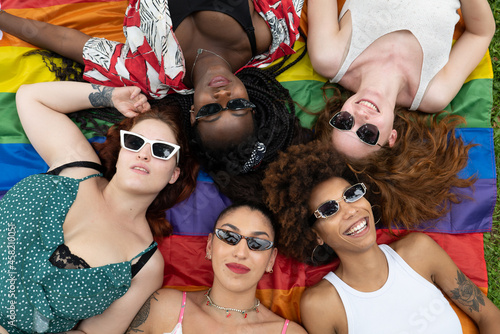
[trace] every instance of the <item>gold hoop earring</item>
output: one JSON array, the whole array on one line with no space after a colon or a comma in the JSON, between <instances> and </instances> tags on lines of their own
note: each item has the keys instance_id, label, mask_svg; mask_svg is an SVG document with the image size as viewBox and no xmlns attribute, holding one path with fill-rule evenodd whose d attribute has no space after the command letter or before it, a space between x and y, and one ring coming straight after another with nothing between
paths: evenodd
<instances>
[{"instance_id":1,"label":"gold hoop earring","mask_svg":"<svg viewBox=\"0 0 500 334\"><path fill-rule=\"evenodd\" d=\"M323 246L319 244L317 244L314 248L311 255L311 263L314 264L316 263L316 260L314 259L314 255L318 247Z\"/></svg>"},{"instance_id":2,"label":"gold hoop earring","mask_svg":"<svg viewBox=\"0 0 500 334\"><path fill-rule=\"evenodd\" d=\"M377 217L379 218L375 221L374 225L376 225L380 222L381 218L382 217ZM372 215L373 213L373 208L375 207L379 207L380 209L380 205L376 204L371 206L372 210Z\"/></svg>"}]
</instances>

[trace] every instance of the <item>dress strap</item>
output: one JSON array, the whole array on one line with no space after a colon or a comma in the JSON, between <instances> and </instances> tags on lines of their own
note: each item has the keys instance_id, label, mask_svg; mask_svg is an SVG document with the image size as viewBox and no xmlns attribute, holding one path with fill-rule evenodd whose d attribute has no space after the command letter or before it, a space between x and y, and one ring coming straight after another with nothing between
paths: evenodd
<instances>
[{"instance_id":1,"label":"dress strap","mask_svg":"<svg viewBox=\"0 0 500 334\"><path fill-rule=\"evenodd\" d=\"M257 51L256 40L255 31L252 20L252 16L250 14L250 9L248 1L244 1L246 2L247 9L246 13L248 14L243 18L243 22L239 23L243 26L249 40L251 46L252 58L256 56L257 56Z\"/></svg>"},{"instance_id":2,"label":"dress strap","mask_svg":"<svg viewBox=\"0 0 500 334\"><path fill-rule=\"evenodd\" d=\"M135 263L131 265L131 268L132 278L136 275L149 260L155 252L157 249L157 244L154 240L148 248L143 251L136 256L130 261L132 261L137 258L140 257L138 261Z\"/></svg>"},{"instance_id":3,"label":"dress strap","mask_svg":"<svg viewBox=\"0 0 500 334\"><path fill-rule=\"evenodd\" d=\"M187 299L187 295L186 291L183 291L183 295L181 307L180 313L179 315L178 324L182 324L184 312L185 311L185 307Z\"/></svg>"},{"instance_id":4,"label":"dress strap","mask_svg":"<svg viewBox=\"0 0 500 334\"><path fill-rule=\"evenodd\" d=\"M281 333L284 334L286 333L290 320L286 319Z\"/></svg>"},{"instance_id":5,"label":"dress strap","mask_svg":"<svg viewBox=\"0 0 500 334\"><path fill-rule=\"evenodd\" d=\"M73 162L67 163L52 170L44 174L53 175L59 175L60 172L66 168L75 167L83 167L97 170L101 173L104 173L105 169L103 166L94 162L86 161L77 161Z\"/></svg>"}]
</instances>

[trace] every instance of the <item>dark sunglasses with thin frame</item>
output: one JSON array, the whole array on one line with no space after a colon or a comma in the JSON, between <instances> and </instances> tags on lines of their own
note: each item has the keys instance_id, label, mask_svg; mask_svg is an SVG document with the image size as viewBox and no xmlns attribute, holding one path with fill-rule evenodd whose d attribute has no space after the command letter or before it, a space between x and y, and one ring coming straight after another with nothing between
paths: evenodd
<instances>
[{"instance_id":1,"label":"dark sunglasses with thin frame","mask_svg":"<svg viewBox=\"0 0 500 334\"><path fill-rule=\"evenodd\" d=\"M222 107L222 105L218 103L213 103L207 104L201 107L198 111L195 118L197 120L201 118L213 115L225 110L230 110L235 111L247 109L254 109L257 107L253 103L245 99L241 98L236 99L228 100L226 108Z\"/></svg>"},{"instance_id":2,"label":"dark sunglasses with thin frame","mask_svg":"<svg viewBox=\"0 0 500 334\"><path fill-rule=\"evenodd\" d=\"M359 127L355 133L362 142L368 145L373 146L377 145L380 133L378 127L370 123L366 123ZM353 128L355 121L354 116L350 113L346 111L341 111L337 113L330 119L329 124L336 129L343 131L349 131Z\"/></svg>"},{"instance_id":3,"label":"dark sunglasses with thin frame","mask_svg":"<svg viewBox=\"0 0 500 334\"><path fill-rule=\"evenodd\" d=\"M269 249L273 247L273 242L268 240L255 237L247 237L235 232L217 228L215 231L215 235L222 241L230 245L234 246L238 244L242 240L240 239L245 239L247 243L248 248L253 251L264 251Z\"/></svg>"}]
</instances>

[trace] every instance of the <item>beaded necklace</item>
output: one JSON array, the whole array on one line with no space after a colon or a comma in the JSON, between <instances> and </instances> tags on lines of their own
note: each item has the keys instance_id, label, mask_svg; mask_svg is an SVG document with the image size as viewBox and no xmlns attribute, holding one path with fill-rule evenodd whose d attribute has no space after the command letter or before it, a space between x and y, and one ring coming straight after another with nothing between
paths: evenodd
<instances>
[{"instance_id":1,"label":"beaded necklace","mask_svg":"<svg viewBox=\"0 0 500 334\"><path fill-rule=\"evenodd\" d=\"M205 294L207 301L206 305L208 306L212 306L220 310L222 310L226 312L226 318L230 317L231 315L230 311L240 313L245 317L243 318L247 318L248 311L249 312L256 311L257 313L259 312L258 308L260 305L260 300L256 298L256 302L254 306L248 309L240 310L242 309L229 308L220 306L214 303L210 297L211 288L209 288L209 289Z\"/></svg>"}]
</instances>

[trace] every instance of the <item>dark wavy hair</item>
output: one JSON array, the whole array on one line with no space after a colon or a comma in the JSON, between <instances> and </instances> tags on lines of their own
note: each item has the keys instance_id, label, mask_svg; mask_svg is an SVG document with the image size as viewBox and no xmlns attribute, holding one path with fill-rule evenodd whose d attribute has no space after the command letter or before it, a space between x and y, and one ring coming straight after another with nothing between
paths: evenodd
<instances>
[{"instance_id":1,"label":"dark wavy hair","mask_svg":"<svg viewBox=\"0 0 500 334\"><path fill-rule=\"evenodd\" d=\"M451 203L456 203L463 199L460 194L451 192L451 187L467 187L473 185L474 179L459 179L457 173L466 166L468 147L452 134L443 133L444 139L436 142L430 139L423 144L422 155L411 156L407 162L403 158L392 161L378 161L375 157L368 162L350 161L332 148L329 142L316 141L303 145L292 146L268 167L263 184L266 195L266 203L278 218L279 235L278 246L281 252L302 262L310 262L311 255L317 245L316 236L309 226L308 219L311 213L309 209L309 199L314 188L321 183L333 177L341 177L351 183L364 182L368 189L366 197L374 207L374 215L381 218L382 224L394 233L394 228L403 229L422 228L423 222L439 218L449 211ZM458 142L449 148L446 144L448 136L451 143ZM386 169L390 166L394 169Z\"/></svg>"},{"instance_id":2,"label":"dark wavy hair","mask_svg":"<svg viewBox=\"0 0 500 334\"><path fill-rule=\"evenodd\" d=\"M234 202L223 210L219 215L214 225L214 232L218 221L225 217L225 216L238 209L243 207L247 207L252 211L258 211L268 220L271 227L274 231L276 225L275 218L274 214L261 202L247 201L238 201ZM276 232L275 234L275 241L276 239Z\"/></svg>"},{"instance_id":3,"label":"dark wavy hair","mask_svg":"<svg viewBox=\"0 0 500 334\"><path fill-rule=\"evenodd\" d=\"M180 176L174 184L167 184L160 192L147 210L146 216L152 232L155 237L169 236L172 232L172 227L165 217L165 210L169 209L175 204L185 199L191 194L194 189L196 184L197 166L189 148L185 134L181 127L180 113L179 109L173 106L155 103L150 111L139 115L134 118L126 118L121 122L110 127L108 131L105 143L94 143L94 146L98 152L101 160L102 165L106 168L105 177L109 180L113 177L116 172L116 164L120 149L120 130L129 130L136 124L144 120L151 119L162 121L170 127L176 137L177 143L181 146L178 166L180 170Z\"/></svg>"}]
</instances>

